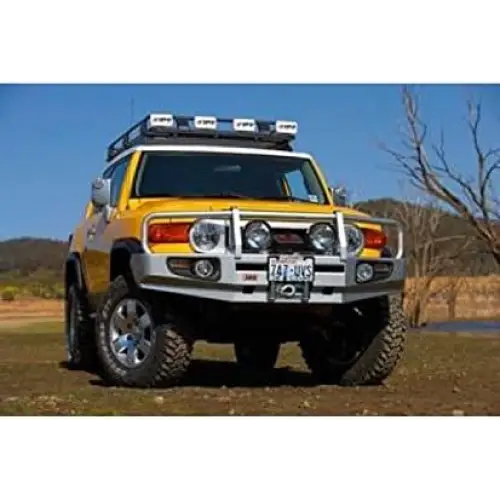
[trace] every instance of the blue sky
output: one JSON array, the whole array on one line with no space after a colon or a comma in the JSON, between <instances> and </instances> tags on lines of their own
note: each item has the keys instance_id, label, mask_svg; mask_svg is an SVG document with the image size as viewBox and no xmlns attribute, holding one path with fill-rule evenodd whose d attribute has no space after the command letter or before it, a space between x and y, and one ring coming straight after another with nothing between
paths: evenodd
<instances>
[{"instance_id":1,"label":"blue sky","mask_svg":"<svg viewBox=\"0 0 500 500\"><path fill-rule=\"evenodd\" d=\"M387 85L25 85L0 85L0 144L2 156L0 163L0 207L1 213L0 240L25 235L41 237L66 238L82 215L82 210L89 197L91 180L103 169L107 144L132 123L131 99L134 100L133 118L137 120L149 112L160 111L187 114L200 114L298 120L299 132L296 148L313 154L326 172L331 183L342 182L354 190L357 199L364 199L399 195L399 184L396 175L388 170L389 158L376 147L379 139L393 145L398 139L397 132L403 118L400 97L400 87ZM500 86L433 86L418 87L423 115L437 134L444 127L448 149L453 159L467 171L471 155L463 122L466 113L465 100L471 94L481 99L485 109L485 143L490 144L497 139L500 114Z\"/></svg>"}]
</instances>

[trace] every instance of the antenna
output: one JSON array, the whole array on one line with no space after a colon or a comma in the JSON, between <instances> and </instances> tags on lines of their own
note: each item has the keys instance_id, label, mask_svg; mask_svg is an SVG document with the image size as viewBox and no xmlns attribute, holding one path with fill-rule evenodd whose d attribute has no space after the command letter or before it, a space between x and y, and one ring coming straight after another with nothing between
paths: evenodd
<instances>
[{"instance_id":1,"label":"antenna","mask_svg":"<svg viewBox=\"0 0 500 500\"><path fill-rule=\"evenodd\" d=\"M130 115L131 115L130 119L130 123L132 123L134 122L135 114L135 102L133 97L132 96L130 103Z\"/></svg>"}]
</instances>

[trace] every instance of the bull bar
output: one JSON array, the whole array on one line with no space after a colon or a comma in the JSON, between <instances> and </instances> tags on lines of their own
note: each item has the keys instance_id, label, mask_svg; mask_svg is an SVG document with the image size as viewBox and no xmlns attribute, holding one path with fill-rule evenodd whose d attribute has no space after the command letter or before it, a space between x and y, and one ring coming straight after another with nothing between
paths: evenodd
<instances>
[{"instance_id":1,"label":"bull bar","mask_svg":"<svg viewBox=\"0 0 500 500\"><path fill-rule=\"evenodd\" d=\"M207 219L230 220L231 230L231 236L233 244L232 253L236 259L242 259L242 250L241 229L242 216L246 219L271 219L290 220L299 219L336 222L337 234L339 242L339 254L342 261L348 258L345 225L345 221L379 225L392 225L398 228L398 248L394 259L401 259L403 255L403 230L401 225L397 220L386 218L381 218L348 214L339 211L329 214L300 213L253 211L244 211L234 207L228 210L219 211L173 212L154 212L146 216L143 221L141 235L143 246L146 252L151 253L148 246L147 233L147 228L150 222L154 219L167 218L171 219L200 218Z\"/></svg>"},{"instance_id":2,"label":"bull bar","mask_svg":"<svg viewBox=\"0 0 500 500\"><path fill-rule=\"evenodd\" d=\"M400 223L393 219L351 214L336 211L329 214L294 212L248 211L233 207L227 210L214 211L153 212L144 217L141 229L141 237L144 254L134 255L131 262L134 277L141 287L148 289L198 297L233 302L265 303L276 300L275 294L269 292L270 283L265 272L257 272L258 277L253 285L257 291L249 295L242 292L243 288L249 286L239 272L237 266L243 263L265 265L269 255L247 253L243 251L243 245L241 228L245 223L255 219L266 220L276 226L283 225L298 227L306 227L315 222L330 222L336 228L340 251L335 255L322 255L314 256L315 264L332 265L343 264L343 272L319 272L311 286L311 291L307 285L306 302L318 304L344 303L387 294L400 292L404 284L405 272L405 264L403 242L403 229ZM189 219L220 220L229 221L229 239L221 252L195 252L194 256L201 257L208 256L220 259L221 265L221 279L217 282L208 283L181 277L171 273L166 266L166 258L185 257L194 255L171 253L166 254L152 252L148 244L148 225L155 219ZM345 227L346 223L353 223L397 227L397 249L394 256L367 259L348 254L347 241ZM366 261L392 264L392 271L388 277L375 283L357 283L355 278L357 262ZM318 290L322 287L331 287L335 291L328 296ZM286 299L287 303L304 302L303 300Z\"/></svg>"}]
</instances>

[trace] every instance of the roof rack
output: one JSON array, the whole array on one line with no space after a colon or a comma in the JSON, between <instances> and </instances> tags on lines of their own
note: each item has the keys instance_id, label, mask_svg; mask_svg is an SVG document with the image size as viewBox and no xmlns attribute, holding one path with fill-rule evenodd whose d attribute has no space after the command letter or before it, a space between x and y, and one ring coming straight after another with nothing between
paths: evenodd
<instances>
[{"instance_id":1,"label":"roof rack","mask_svg":"<svg viewBox=\"0 0 500 500\"><path fill-rule=\"evenodd\" d=\"M295 139L298 128L297 122L280 120L276 121L248 119L244 118L218 118L210 116L187 116L155 113L148 115L130 128L108 146L107 155L107 162L133 146L149 144L178 144L187 141L192 144L217 142L228 145L237 143L248 147L252 144L257 147L292 150L290 142ZM230 124L230 128L225 130L220 126Z\"/></svg>"}]
</instances>

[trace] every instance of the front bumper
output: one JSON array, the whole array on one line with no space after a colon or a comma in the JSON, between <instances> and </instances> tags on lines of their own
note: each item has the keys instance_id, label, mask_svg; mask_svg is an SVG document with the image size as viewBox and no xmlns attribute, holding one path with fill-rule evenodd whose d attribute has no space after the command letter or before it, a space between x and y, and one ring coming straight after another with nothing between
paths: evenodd
<instances>
[{"instance_id":1,"label":"front bumper","mask_svg":"<svg viewBox=\"0 0 500 500\"><path fill-rule=\"evenodd\" d=\"M131 268L136 282L141 288L205 299L211 299L233 303L284 303L337 304L348 303L384 295L402 292L406 273L403 251L403 233L401 225L396 220L349 215L339 212L329 214L254 212L244 211L235 208L226 211L216 212L151 213L143 220L142 234L144 253L132 255ZM306 286L306 291L290 299L277 292L277 286L268 281L267 265L269 256L261 254L249 254L242 251L241 230L252 219L266 220L276 227L284 224L288 227L308 225L321 221L334 223L338 232L339 254L334 256L318 255L314 256L315 274L313 282ZM147 239L147 228L152 219L169 218L223 220L228 229L229 239L224 245L224 249L216 253L176 254L159 254L150 252ZM394 258L372 259L358 259L348 255L345 228L345 221L397 226L398 234L398 247ZM218 259L220 267L220 278L216 281L209 281L182 276L172 271L167 264L167 259L176 258L202 258L206 257ZM363 283L356 283L356 268L360 261L390 265L391 272L377 279Z\"/></svg>"},{"instance_id":2,"label":"front bumper","mask_svg":"<svg viewBox=\"0 0 500 500\"><path fill-rule=\"evenodd\" d=\"M220 277L218 281L213 282L179 276L171 271L167 264L167 259L179 257L185 259L187 255L137 254L132 256L131 267L136 283L145 289L234 303L286 303L337 304L353 302L383 295L401 292L404 286L405 272L405 259L376 259L365 260L349 259L344 262L335 257L315 257L315 276L306 298L288 298L272 293L272 288L267 277L267 256L247 256L238 260L229 255L217 256L220 263ZM392 265L392 272L385 278L362 284L355 282L357 262L384 263Z\"/></svg>"}]
</instances>

